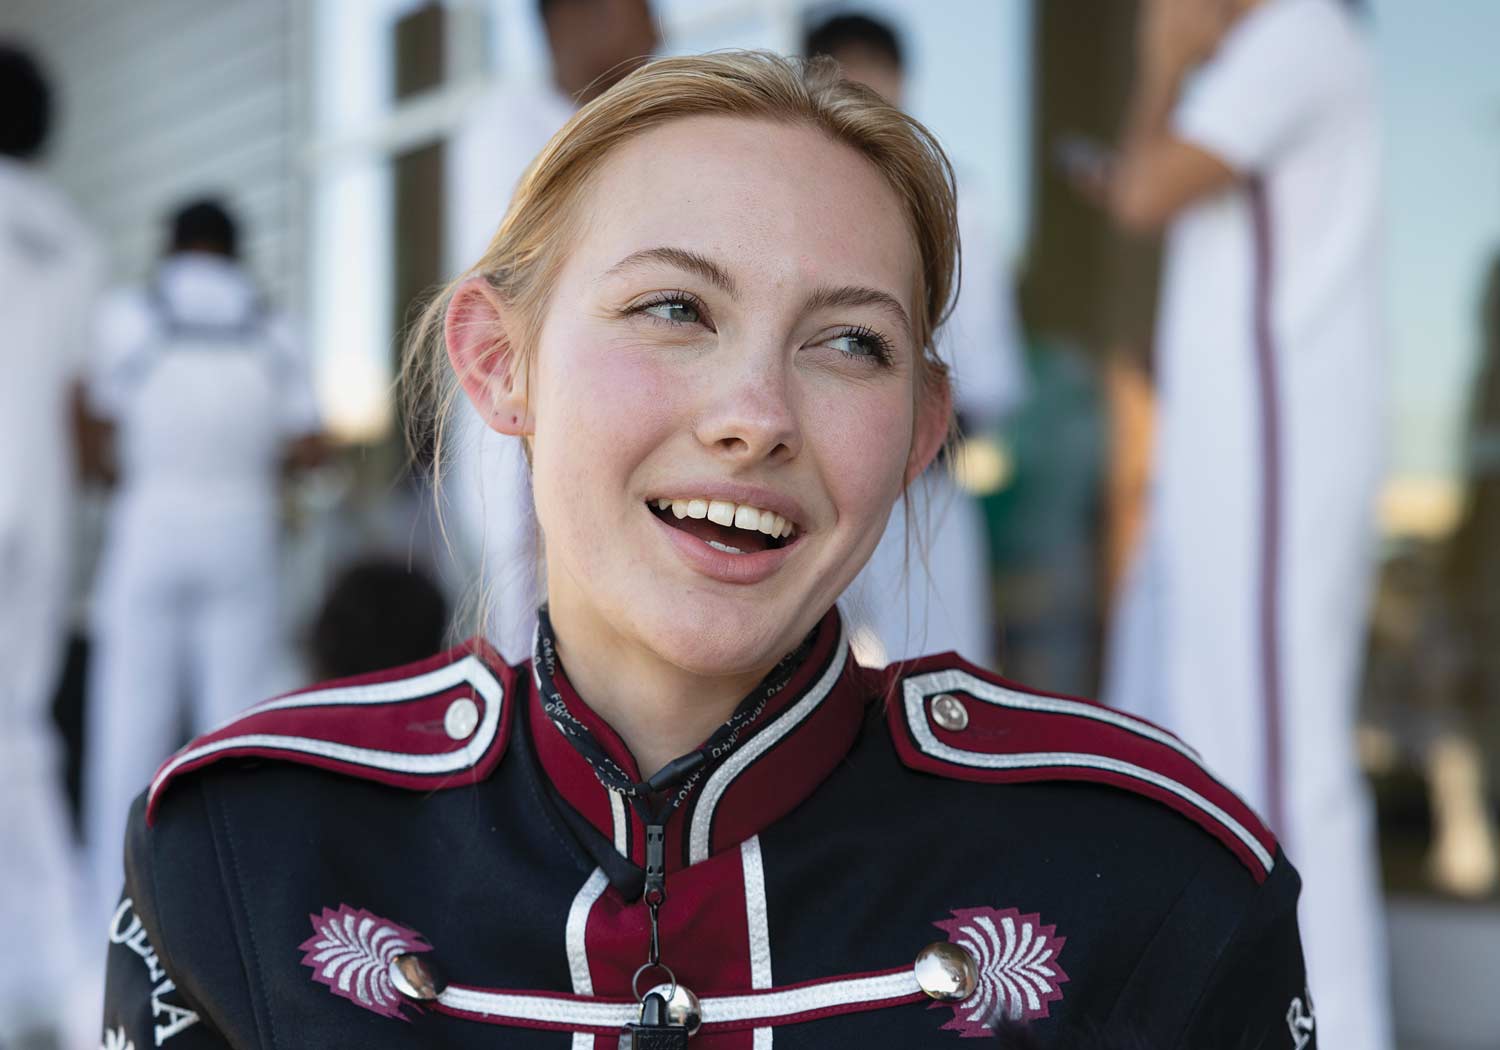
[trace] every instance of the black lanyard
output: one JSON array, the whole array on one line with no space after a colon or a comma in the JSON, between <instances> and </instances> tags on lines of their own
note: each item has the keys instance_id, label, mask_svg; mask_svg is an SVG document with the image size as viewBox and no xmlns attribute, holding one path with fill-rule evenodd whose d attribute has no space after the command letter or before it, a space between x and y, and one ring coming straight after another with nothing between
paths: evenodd
<instances>
[{"instance_id":1,"label":"black lanyard","mask_svg":"<svg viewBox=\"0 0 1500 1050\"><path fill-rule=\"evenodd\" d=\"M553 723L590 766L604 787L627 798L646 828L643 900L649 911L650 932L645 962L636 972L631 984L638 1000L644 1002L641 1024L626 1026L630 1047L686 1047L687 1029L666 1023L661 1014L663 999L654 992L644 996L639 986L643 975L658 969L670 977L670 998L677 988L675 974L661 959L659 912L666 900L665 823L693 792L710 769L723 762L742 742L774 698L786 688L810 651L816 629L742 700L728 720L718 727L702 745L667 764L651 778L637 782L607 753L587 726L570 710L557 682L560 663L554 634L546 606L539 608L533 666L543 708Z\"/></svg>"},{"instance_id":2,"label":"black lanyard","mask_svg":"<svg viewBox=\"0 0 1500 1050\"><path fill-rule=\"evenodd\" d=\"M533 664L545 713L590 766L604 787L628 799L644 825L660 827L688 799L710 769L723 762L746 738L773 698L785 689L810 651L816 630L785 658L740 702L731 716L700 746L670 762L648 780L636 781L608 755L588 727L573 714L556 682L560 662L547 607L539 608Z\"/></svg>"}]
</instances>

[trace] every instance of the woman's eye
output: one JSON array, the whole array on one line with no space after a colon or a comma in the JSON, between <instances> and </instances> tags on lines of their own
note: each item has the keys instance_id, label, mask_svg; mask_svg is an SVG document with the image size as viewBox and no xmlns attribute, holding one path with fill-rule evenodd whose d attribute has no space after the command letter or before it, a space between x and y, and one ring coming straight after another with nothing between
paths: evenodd
<instances>
[{"instance_id":1,"label":"woman's eye","mask_svg":"<svg viewBox=\"0 0 1500 1050\"><path fill-rule=\"evenodd\" d=\"M874 352L874 348L866 337L855 334L844 334L829 341L829 345L851 356L868 356Z\"/></svg>"},{"instance_id":2,"label":"woman's eye","mask_svg":"<svg viewBox=\"0 0 1500 1050\"><path fill-rule=\"evenodd\" d=\"M824 344L852 358L865 358L886 364L890 358L890 349L883 339L874 332L848 331L826 340Z\"/></svg>"},{"instance_id":3,"label":"woman's eye","mask_svg":"<svg viewBox=\"0 0 1500 1050\"><path fill-rule=\"evenodd\" d=\"M641 311L657 318L672 323L691 324L698 323L701 319L699 312L695 305L685 300L666 300L645 305Z\"/></svg>"}]
</instances>

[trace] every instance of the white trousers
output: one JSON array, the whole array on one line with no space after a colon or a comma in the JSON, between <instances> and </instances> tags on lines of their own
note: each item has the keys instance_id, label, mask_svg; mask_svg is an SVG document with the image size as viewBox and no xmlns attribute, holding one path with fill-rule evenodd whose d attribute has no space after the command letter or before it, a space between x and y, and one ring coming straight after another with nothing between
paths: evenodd
<instances>
[{"instance_id":1,"label":"white trousers","mask_svg":"<svg viewBox=\"0 0 1500 1050\"><path fill-rule=\"evenodd\" d=\"M1272 618L1262 622L1258 601L1266 592L1259 559L1241 546L1256 530L1243 527L1248 516L1224 515L1212 523L1200 516L1198 538L1173 544L1159 520L1152 522L1112 622L1104 695L1111 704L1170 729L1199 751L1207 766L1266 819L1304 881L1299 918L1321 1045L1358 1050L1385 1050L1391 1045L1389 1001L1371 802L1354 753L1354 708L1364 633L1370 549L1356 529L1286 528ZM1263 628L1276 632L1279 696L1274 717L1266 705Z\"/></svg>"},{"instance_id":2,"label":"white trousers","mask_svg":"<svg viewBox=\"0 0 1500 1050\"><path fill-rule=\"evenodd\" d=\"M930 653L953 651L981 667L994 667L995 614L984 523L979 503L956 486L945 470L931 469L909 487L906 507L897 502L876 552L846 593L844 600L856 656L863 664L877 666Z\"/></svg>"},{"instance_id":3,"label":"white trousers","mask_svg":"<svg viewBox=\"0 0 1500 1050\"><path fill-rule=\"evenodd\" d=\"M84 931L76 921L81 881L59 765L60 747L49 711L65 639L66 580L62 563L31 548L22 556L8 558L0 601L0 726L0 769L4 776L4 790L0 792L0 926L10 950L0 953L0 1046L32 1028L65 1028L64 1012L77 1004L47 991L73 987Z\"/></svg>"},{"instance_id":4,"label":"white trousers","mask_svg":"<svg viewBox=\"0 0 1500 1050\"><path fill-rule=\"evenodd\" d=\"M84 772L85 821L95 895L93 917L102 922L115 904L123 877L122 848L129 806L179 741L183 727L198 735L229 719L266 696L278 651L276 524L273 498L257 493L186 504L174 499L122 496L111 521L96 589L87 703L87 745Z\"/></svg>"}]
</instances>

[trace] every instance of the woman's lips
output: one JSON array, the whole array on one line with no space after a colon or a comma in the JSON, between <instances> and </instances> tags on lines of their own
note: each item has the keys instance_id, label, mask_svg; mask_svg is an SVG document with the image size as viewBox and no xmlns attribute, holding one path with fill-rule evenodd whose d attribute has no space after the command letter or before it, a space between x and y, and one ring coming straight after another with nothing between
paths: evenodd
<instances>
[{"instance_id":1,"label":"woman's lips","mask_svg":"<svg viewBox=\"0 0 1500 1050\"><path fill-rule=\"evenodd\" d=\"M788 558L791 552L800 542L800 537L795 537L781 547L735 554L712 546L709 542L684 529L676 527L648 510L653 524L688 567L705 576L726 583L748 585L761 582L775 573Z\"/></svg>"}]
</instances>

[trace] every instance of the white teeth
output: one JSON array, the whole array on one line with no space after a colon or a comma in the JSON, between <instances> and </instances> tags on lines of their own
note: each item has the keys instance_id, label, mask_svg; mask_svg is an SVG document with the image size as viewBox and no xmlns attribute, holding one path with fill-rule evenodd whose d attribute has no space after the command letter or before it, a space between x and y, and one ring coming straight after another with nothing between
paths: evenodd
<instances>
[{"instance_id":1,"label":"white teeth","mask_svg":"<svg viewBox=\"0 0 1500 1050\"><path fill-rule=\"evenodd\" d=\"M734 554L741 554L745 553L741 549L712 540L707 540L708 545L719 551Z\"/></svg>"},{"instance_id":2,"label":"white teeth","mask_svg":"<svg viewBox=\"0 0 1500 1050\"><path fill-rule=\"evenodd\" d=\"M723 526L730 526L734 523L735 515L735 504L727 501L714 500L709 502L707 513L707 519Z\"/></svg>"},{"instance_id":3,"label":"white teeth","mask_svg":"<svg viewBox=\"0 0 1500 1050\"><path fill-rule=\"evenodd\" d=\"M736 528L750 532L758 532L774 538L788 538L795 532L795 526L781 515L746 504L738 504L725 500L711 500L703 498L684 498L658 497L653 501L657 509L663 511L670 509L676 518L707 519L723 526Z\"/></svg>"}]
</instances>

